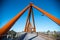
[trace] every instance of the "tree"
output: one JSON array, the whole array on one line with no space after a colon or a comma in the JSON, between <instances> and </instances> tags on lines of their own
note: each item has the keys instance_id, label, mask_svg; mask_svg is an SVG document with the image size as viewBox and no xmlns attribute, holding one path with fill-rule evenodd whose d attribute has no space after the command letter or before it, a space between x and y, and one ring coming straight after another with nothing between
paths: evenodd
<instances>
[{"instance_id":1,"label":"tree","mask_svg":"<svg viewBox=\"0 0 60 40\"><path fill-rule=\"evenodd\" d=\"M48 29L47 34L49 34L50 30L49 31Z\"/></svg>"},{"instance_id":2,"label":"tree","mask_svg":"<svg viewBox=\"0 0 60 40\"><path fill-rule=\"evenodd\" d=\"M16 35L16 32L13 30L9 31L8 30L8 35L11 35L14 39Z\"/></svg>"},{"instance_id":3,"label":"tree","mask_svg":"<svg viewBox=\"0 0 60 40\"><path fill-rule=\"evenodd\" d=\"M54 34L56 34L56 31L54 31Z\"/></svg>"}]
</instances>

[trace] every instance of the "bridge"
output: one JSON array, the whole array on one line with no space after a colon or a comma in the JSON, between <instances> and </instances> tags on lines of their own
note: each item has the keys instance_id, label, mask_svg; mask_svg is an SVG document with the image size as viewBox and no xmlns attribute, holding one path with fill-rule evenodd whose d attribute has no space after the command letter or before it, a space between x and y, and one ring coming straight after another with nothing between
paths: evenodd
<instances>
[{"instance_id":1,"label":"bridge","mask_svg":"<svg viewBox=\"0 0 60 40\"><path fill-rule=\"evenodd\" d=\"M60 20L54 16L50 14L49 13L34 5L34 4L30 3L27 7L22 10L21 12L18 13L14 18L11 19L8 23L4 25L2 28L0 28L0 37L2 37L2 35L6 34L15 23L24 13L26 10L29 9L29 12L27 18L25 27L24 32L36 32L36 26L35 26L35 21L34 21L34 13L33 13L33 7L36 8L38 11L40 11L43 15L47 16L50 19L60 26ZM30 19L32 14L33 27L30 21ZM28 37L29 35L34 35L34 34L27 34ZM36 35L36 34L35 34ZM26 38L26 37L25 38ZM39 37L38 37L39 38ZM44 40L44 39L43 40Z\"/></svg>"}]
</instances>

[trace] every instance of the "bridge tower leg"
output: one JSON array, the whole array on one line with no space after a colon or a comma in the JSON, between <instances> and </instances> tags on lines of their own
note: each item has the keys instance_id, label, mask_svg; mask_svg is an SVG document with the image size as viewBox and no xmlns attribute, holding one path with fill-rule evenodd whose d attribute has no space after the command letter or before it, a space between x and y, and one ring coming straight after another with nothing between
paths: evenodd
<instances>
[{"instance_id":1,"label":"bridge tower leg","mask_svg":"<svg viewBox=\"0 0 60 40\"><path fill-rule=\"evenodd\" d=\"M31 24L30 21L30 17L32 13L32 19L34 28L33 29L34 32L36 32L35 24L34 17L32 6L30 6L30 7L27 19L26 24L24 31L24 32L31 32L31 30L29 30L29 25ZM33 3L29 4L32 5L32 4ZM28 31L26 31L26 30L27 30Z\"/></svg>"}]
</instances>

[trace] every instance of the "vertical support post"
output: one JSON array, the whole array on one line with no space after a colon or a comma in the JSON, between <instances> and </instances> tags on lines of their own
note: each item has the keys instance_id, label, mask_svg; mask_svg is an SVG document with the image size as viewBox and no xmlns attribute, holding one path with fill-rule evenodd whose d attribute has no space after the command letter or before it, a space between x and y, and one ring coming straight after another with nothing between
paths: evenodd
<instances>
[{"instance_id":1,"label":"vertical support post","mask_svg":"<svg viewBox=\"0 0 60 40\"><path fill-rule=\"evenodd\" d=\"M35 24L34 17L33 8L32 11L32 18L33 24L34 26L33 31L36 32Z\"/></svg>"}]
</instances>

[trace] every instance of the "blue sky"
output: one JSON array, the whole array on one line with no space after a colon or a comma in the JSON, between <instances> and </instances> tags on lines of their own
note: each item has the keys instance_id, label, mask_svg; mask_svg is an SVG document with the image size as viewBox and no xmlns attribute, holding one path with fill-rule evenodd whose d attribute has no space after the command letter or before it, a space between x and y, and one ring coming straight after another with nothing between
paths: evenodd
<instances>
[{"instance_id":1,"label":"blue sky","mask_svg":"<svg viewBox=\"0 0 60 40\"><path fill-rule=\"evenodd\" d=\"M0 12L0 29L2 27L8 22L21 11L28 5L29 5L30 1L31 2L35 5L42 9L51 14L57 18L60 19L60 10L59 12L60 8L59 10L60 4L58 0L1 0L0 3L1 3L0 8L1 9ZM48 16L43 15L45 16L40 16L43 14L37 10L34 8L33 7L34 16L36 28L37 31L47 31L48 30L52 31L57 30L55 31L60 31L60 26L58 25L47 17ZM18 20L10 30L13 30L19 32L23 31L26 23L27 13L28 15L28 10L21 16L22 17L18 19Z\"/></svg>"}]
</instances>

